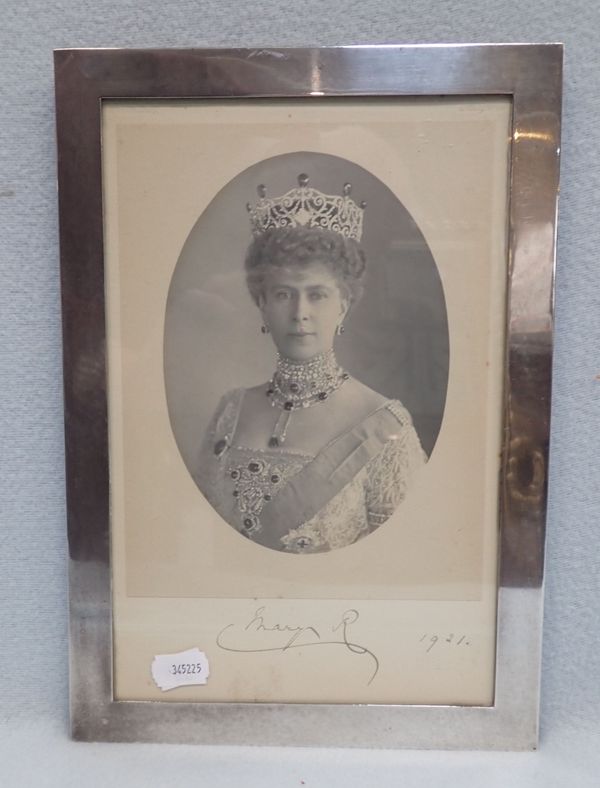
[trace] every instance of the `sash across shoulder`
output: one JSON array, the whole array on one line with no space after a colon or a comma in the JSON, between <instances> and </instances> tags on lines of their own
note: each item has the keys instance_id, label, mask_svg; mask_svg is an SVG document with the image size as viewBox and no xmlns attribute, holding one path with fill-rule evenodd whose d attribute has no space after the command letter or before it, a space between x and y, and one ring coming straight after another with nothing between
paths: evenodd
<instances>
[{"instance_id":1,"label":"sash across shoulder","mask_svg":"<svg viewBox=\"0 0 600 788\"><path fill-rule=\"evenodd\" d=\"M358 425L335 439L317 454L314 459L288 481L286 485L261 512L262 530L253 537L253 541L262 542L261 537L270 542L286 535L289 531L297 528L312 518L354 478L371 459L379 453L388 441L401 437L401 422L387 406L383 405L369 415Z\"/></svg>"}]
</instances>

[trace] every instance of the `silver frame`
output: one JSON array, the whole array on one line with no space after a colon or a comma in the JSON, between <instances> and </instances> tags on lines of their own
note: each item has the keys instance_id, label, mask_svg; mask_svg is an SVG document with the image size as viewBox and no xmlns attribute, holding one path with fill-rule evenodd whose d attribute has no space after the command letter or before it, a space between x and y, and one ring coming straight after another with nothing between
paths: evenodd
<instances>
[{"instance_id":1,"label":"silver frame","mask_svg":"<svg viewBox=\"0 0 600 788\"><path fill-rule=\"evenodd\" d=\"M493 749L530 749L537 743L552 342L552 317L559 168L562 67L562 44L510 44L498 45L369 46L314 49L211 50L56 50L55 58L65 389L70 601L71 704L73 737L81 740L148 741L224 744ZM509 95L512 100L507 329L504 407L505 438L500 479L500 540L495 701L492 707L324 704L123 702L113 700L112 665L111 572L109 550L109 497L101 153L101 106L103 98L137 98L310 97L317 102L321 96L432 96Z\"/></svg>"}]
</instances>

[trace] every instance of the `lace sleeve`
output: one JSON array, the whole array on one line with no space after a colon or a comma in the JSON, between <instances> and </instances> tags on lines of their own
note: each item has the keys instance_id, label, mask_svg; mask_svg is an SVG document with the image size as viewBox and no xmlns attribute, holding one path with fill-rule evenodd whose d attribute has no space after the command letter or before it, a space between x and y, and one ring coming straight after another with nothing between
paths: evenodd
<instances>
[{"instance_id":1,"label":"lace sleeve","mask_svg":"<svg viewBox=\"0 0 600 788\"><path fill-rule=\"evenodd\" d=\"M237 424L243 392L240 388L228 392L222 396L218 405L205 431L193 475L194 480L202 492L210 499L210 493L214 484L214 476L220 459L230 446Z\"/></svg>"},{"instance_id":2,"label":"lace sleeve","mask_svg":"<svg viewBox=\"0 0 600 788\"><path fill-rule=\"evenodd\" d=\"M427 461L427 457L421 446L419 438L415 430L409 413L398 401L392 401L387 407L397 416L399 423L399 432L388 440L381 451L368 463L365 490L368 522L370 530L375 529L389 518L404 498L414 475Z\"/></svg>"}]
</instances>

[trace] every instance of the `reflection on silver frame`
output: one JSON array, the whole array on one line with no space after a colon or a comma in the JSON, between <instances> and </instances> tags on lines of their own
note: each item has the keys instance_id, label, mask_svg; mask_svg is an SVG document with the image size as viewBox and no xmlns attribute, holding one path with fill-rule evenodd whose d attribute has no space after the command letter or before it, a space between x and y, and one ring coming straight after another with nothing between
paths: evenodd
<instances>
[{"instance_id":1,"label":"reflection on silver frame","mask_svg":"<svg viewBox=\"0 0 600 788\"><path fill-rule=\"evenodd\" d=\"M87 740L144 741L339 746L519 749L536 747L537 735L552 341L552 311L559 159L562 64L562 46L513 44L266 50L60 50L55 53L64 339L67 479L71 602L71 677L73 736ZM113 700L109 541L109 500L101 154L101 107L103 98L172 98L277 97L366 96L430 96L507 95L513 99L509 225L509 287L504 407L504 444L500 484L500 546L495 701L492 707L320 704L155 703Z\"/></svg>"}]
</instances>

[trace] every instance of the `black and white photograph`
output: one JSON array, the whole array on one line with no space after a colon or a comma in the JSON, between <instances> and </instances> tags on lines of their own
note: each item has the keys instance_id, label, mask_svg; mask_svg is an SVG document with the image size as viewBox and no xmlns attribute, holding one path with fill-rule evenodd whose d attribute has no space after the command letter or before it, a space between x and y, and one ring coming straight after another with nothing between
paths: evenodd
<instances>
[{"instance_id":1,"label":"black and white photograph","mask_svg":"<svg viewBox=\"0 0 600 788\"><path fill-rule=\"evenodd\" d=\"M443 289L433 256L418 226L397 197L371 173L345 158L301 150L255 163L222 187L192 228L173 273L165 319L165 382L171 423L181 454L200 491L223 519L245 537L268 548L299 554L325 552L355 543L386 523L402 501L433 450L442 419L447 387L449 342Z\"/></svg>"}]
</instances>

